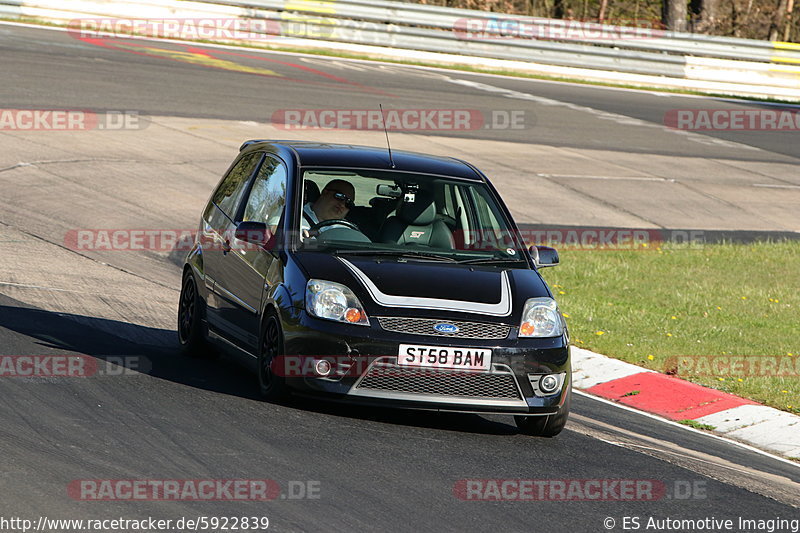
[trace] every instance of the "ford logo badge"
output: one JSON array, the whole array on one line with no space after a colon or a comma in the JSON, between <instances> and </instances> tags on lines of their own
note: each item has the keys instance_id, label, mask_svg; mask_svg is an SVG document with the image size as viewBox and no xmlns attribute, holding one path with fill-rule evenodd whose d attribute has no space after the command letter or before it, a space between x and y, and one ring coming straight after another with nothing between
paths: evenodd
<instances>
[{"instance_id":1,"label":"ford logo badge","mask_svg":"<svg viewBox=\"0 0 800 533\"><path fill-rule=\"evenodd\" d=\"M452 324L446 323L439 323L434 326L434 330L440 333L447 333L451 334L456 333L460 330L458 327Z\"/></svg>"}]
</instances>

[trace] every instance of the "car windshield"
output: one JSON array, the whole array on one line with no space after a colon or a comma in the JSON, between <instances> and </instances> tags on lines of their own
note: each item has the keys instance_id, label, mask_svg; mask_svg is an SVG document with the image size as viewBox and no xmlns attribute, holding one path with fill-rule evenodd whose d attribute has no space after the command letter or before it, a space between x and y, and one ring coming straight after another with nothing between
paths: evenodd
<instances>
[{"instance_id":1,"label":"car windshield","mask_svg":"<svg viewBox=\"0 0 800 533\"><path fill-rule=\"evenodd\" d=\"M414 173L357 169L306 169L303 173L303 192L298 245L300 249L325 251L329 253L392 256L430 260L484 263L522 261L524 257L494 194L483 182Z\"/></svg>"}]
</instances>

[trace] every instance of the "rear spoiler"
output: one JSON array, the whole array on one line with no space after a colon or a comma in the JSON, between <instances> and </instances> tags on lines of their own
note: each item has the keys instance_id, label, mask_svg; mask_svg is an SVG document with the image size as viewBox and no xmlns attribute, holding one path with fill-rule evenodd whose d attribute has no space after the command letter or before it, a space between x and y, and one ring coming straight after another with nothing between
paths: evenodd
<instances>
[{"instance_id":1,"label":"rear spoiler","mask_svg":"<svg viewBox=\"0 0 800 533\"><path fill-rule=\"evenodd\" d=\"M263 139L261 140L250 140L246 141L240 146L239 150L240 152L246 148L247 147L253 144L265 142L269 142L269 140Z\"/></svg>"}]
</instances>

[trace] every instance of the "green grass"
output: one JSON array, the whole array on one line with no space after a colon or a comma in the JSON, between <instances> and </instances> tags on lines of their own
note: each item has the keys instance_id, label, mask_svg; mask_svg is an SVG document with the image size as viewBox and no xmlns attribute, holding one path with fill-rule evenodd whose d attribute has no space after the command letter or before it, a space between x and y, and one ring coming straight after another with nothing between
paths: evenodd
<instances>
[{"instance_id":1,"label":"green grass","mask_svg":"<svg viewBox=\"0 0 800 533\"><path fill-rule=\"evenodd\" d=\"M678 421L679 424L685 425L696 429L712 431L717 428L716 426L705 424L700 423L694 420L688 419Z\"/></svg>"},{"instance_id":2,"label":"green grass","mask_svg":"<svg viewBox=\"0 0 800 533\"><path fill-rule=\"evenodd\" d=\"M800 368L800 241L785 241L745 245L717 244L690 249L667 245L649 250L595 251L562 251L560 266L543 270L542 274L551 286L569 325L573 345L599 352L646 368L678 375L682 378L761 402L786 411L800 413L800 378L797 374L780 376L773 368L737 369L732 372L693 372L686 363L693 365L700 361L696 356L749 356L747 363L763 363L767 358L777 361L777 368Z\"/></svg>"},{"instance_id":3,"label":"green grass","mask_svg":"<svg viewBox=\"0 0 800 533\"><path fill-rule=\"evenodd\" d=\"M529 73L512 70L484 68L453 64L442 62L401 60L375 55L343 52L335 50L310 47L287 46L275 41L262 45L250 43L223 42L218 40L197 39L193 41L203 44L220 44L249 49L271 50L341 58L373 61L406 65L440 68L450 70L495 75L597 86L642 90L667 93L694 95L770 103L796 103L796 100L767 97L751 96L676 88L643 86L621 83L606 82L559 76ZM44 20L33 17L4 17L0 16L0 20L41 25L55 27L64 27L68 24Z\"/></svg>"}]
</instances>

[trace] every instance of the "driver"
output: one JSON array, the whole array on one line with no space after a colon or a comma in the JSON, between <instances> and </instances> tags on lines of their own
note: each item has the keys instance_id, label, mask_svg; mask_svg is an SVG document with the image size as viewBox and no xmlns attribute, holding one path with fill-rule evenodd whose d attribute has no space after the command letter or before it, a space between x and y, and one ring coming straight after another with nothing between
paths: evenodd
<instances>
[{"instance_id":1,"label":"driver","mask_svg":"<svg viewBox=\"0 0 800 533\"><path fill-rule=\"evenodd\" d=\"M308 231L313 225L326 220L342 219L346 217L354 203L355 197L355 190L353 184L341 179L334 179L326 184L318 199L313 204L309 202L304 205L301 223L301 231L304 236L308 236ZM335 226L328 226L320 229L321 232Z\"/></svg>"}]
</instances>

